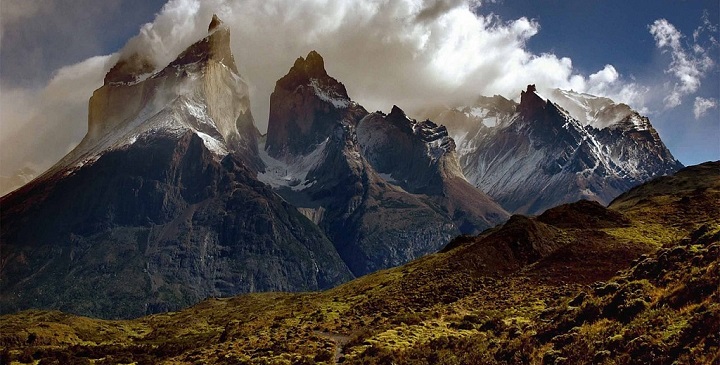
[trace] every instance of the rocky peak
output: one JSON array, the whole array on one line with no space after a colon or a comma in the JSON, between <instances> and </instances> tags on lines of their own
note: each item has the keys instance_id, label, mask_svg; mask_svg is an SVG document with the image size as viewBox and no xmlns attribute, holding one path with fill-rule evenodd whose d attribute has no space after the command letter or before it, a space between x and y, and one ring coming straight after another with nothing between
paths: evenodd
<instances>
[{"instance_id":1,"label":"rocky peak","mask_svg":"<svg viewBox=\"0 0 720 365\"><path fill-rule=\"evenodd\" d=\"M248 87L238 74L230 47L230 31L216 15L208 26L209 34L190 46L165 68L156 72L154 65L140 54L120 60L107 75L105 85L95 91L89 103L87 135L73 156L104 151L114 146L120 146L156 126L154 129L182 130L191 129L207 136L207 142L218 155L232 152L242 156L247 161L253 160L257 153L257 132L250 109Z\"/></svg>"},{"instance_id":2,"label":"rocky peak","mask_svg":"<svg viewBox=\"0 0 720 365\"><path fill-rule=\"evenodd\" d=\"M208 28L208 35L203 39L193 44L181 54L169 65L175 67L196 63L206 62L212 59L222 63L236 73L238 73L230 47L230 29L214 14ZM148 56L135 52L128 56L121 57L105 76L104 85L117 84L131 84L140 81L142 76L154 73L159 66Z\"/></svg>"},{"instance_id":3,"label":"rocky peak","mask_svg":"<svg viewBox=\"0 0 720 365\"><path fill-rule=\"evenodd\" d=\"M215 14L213 14L213 16L209 25L208 29L208 33L212 32L213 31L219 27L224 26L224 22Z\"/></svg>"},{"instance_id":4,"label":"rocky peak","mask_svg":"<svg viewBox=\"0 0 720 365\"><path fill-rule=\"evenodd\" d=\"M354 124L368 112L351 101L343 84L327 74L322 56L312 50L305 58L299 57L285 76L278 80L270 99L270 109L266 149L271 156L278 158L288 153L292 155L303 155L313 150L320 143L330 136L338 123L347 123Z\"/></svg>"},{"instance_id":5,"label":"rocky peak","mask_svg":"<svg viewBox=\"0 0 720 365\"><path fill-rule=\"evenodd\" d=\"M449 136L447 129L444 125L439 125L429 120L421 121L410 119L402 109L395 105L393 105L391 112L385 119L389 122L395 124L403 132L416 135L423 141L427 143L438 141L439 145L447 152L454 151L455 147L454 141Z\"/></svg>"},{"instance_id":6,"label":"rocky peak","mask_svg":"<svg viewBox=\"0 0 720 365\"><path fill-rule=\"evenodd\" d=\"M341 100L349 100L345 86L329 75L325 69L323 58L319 53L313 50L305 58L301 57L297 58L295 62L287 74L277 82L277 87L290 91L294 91L297 87L310 85L315 88L316 94L321 97L328 95Z\"/></svg>"},{"instance_id":7,"label":"rocky peak","mask_svg":"<svg viewBox=\"0 0 720 365\"><path fill-rule=\"evenodd\" d=\"M409 134L413 134L413 130L411 125L411 121L403 110L397 106L393 105L391 112L387 115L385 119L396 126L402 131Z\"/></svg>"},{"instance_id":8,"label":"rocky peak","mask_svg":"<svg viewBox=\"0 0 720 365\"><path fill-rule=\"evenodd\" d=\"M309 78L320 78L328 76L324 66L324 61L321 55L314 50L309 52L306 58L299 57L295 62L289 73L290 74L294 74L303 75Z\"/></svg>"},{"instance_id":9,"label":"rocky peak","mask_svg":"<svg viewBox=\"0 0 720 365\"><path fill-rule=\"evenodd\" d=\"M396 105L393 105L392 110L391 108L391 113L387 116L389 120L408 120L408 119L405 112L400 108Z\"/></svg>"},{"instance_id":10,"label":"rocky peak","mask_svg":"<svg viewBox=\"0 0 720 365\"><path fill-rule=\"evenodd\" d=\"M212 60L218 61L228 67L237 74L238 72L230 46L230 29L214 14L208 28L208 36L195 43L178 56L178 58L170 64L170 67L178 67L195 63L203 63Z\"/></svg>"},{"instance_id":11,"label":"rocky peak","mask_svg":"<svg viewBox=\"0 0 720 365\"><path fill-rule=\"evenodd\" d=\"M527 90L521 92L521 101L518 109L522 116L526 118L526 119L531 118L541 111L544 110L547 103L536 93L536 88L534 84L527 86Z\"/></svg>"}]
</instances>

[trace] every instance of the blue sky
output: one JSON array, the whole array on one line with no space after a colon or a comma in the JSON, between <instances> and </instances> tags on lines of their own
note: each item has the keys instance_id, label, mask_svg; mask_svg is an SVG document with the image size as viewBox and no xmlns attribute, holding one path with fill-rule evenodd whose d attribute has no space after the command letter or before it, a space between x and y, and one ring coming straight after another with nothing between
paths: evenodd
<instances>
[{"instance_id":1,"label":"blue sky","mask_svg":"<svg viewBox=\"0 0 720 365\"><path fill-rule=\"evenodd\" d=\"M716 24L720 13L720 2L712 0L683 1L677 0L589 0L578 1L543 0L506 0L501 2L484 4L481 11L490 11L506 19L514 19L523 16L537 20L541 26L540 32L529 40L528 47L538 53L549 52L570 56L579 67L591 71L597 69L608 63L615 64L620 73L636 74L640 73L654 62L656 45L647 28L657 19L665 18L686 35L690 36L699 25L705 10Z\"/></svg>"},{"instance_id":2,"label":"blue sky","mask_svg":"<svg viewBox=\"0 0 720 365\"><path fill-rule=\"evenodd\" d=\"M371 110L387 110L395 103L412 111L432 101L452 104L482 94L500 94L513 99L528 82L553 87L578 88L620 98L647 114L674 155L687 165L720 158L720 118L717 106L720 92L718 30L720 3L716 0L679 1L661 0L506 0L486 1L454 0L335 1L321 0L171 0L163 10L164 0L4 0L0 5L1 28L0 49L0 175L26 164L47 168L77 143L86 130L87 100L101 82L103 74L129 39L136 37L136 46L152 51L161 63L202 35L213 12L218 12L232 28L234 52L241 72L251 85L253 111L261 131L266 123L268 99L276 80L285 73L295 58L315 48L325 57L328 71L346 84L350 95ZM657 35L670 36L668 30L682 36L675 47L659 47ZM696 40L692 35L703 23L703 14L714 29L706 27ZM698 99L705 107L698 119L693 112ZM682 83L679 69L691 76L691 84ZM663 19L659 32L652 34L650 26ZM38 137L21 131L29 128L38 131ZM678 95L672 102L667 96L675 91ZM153 22L139 35L142 25ZM684 57L685 63L678 65L678 57ZM703 53L694 52L696 46L702 47Z\"/></svg>"}]
</instances>

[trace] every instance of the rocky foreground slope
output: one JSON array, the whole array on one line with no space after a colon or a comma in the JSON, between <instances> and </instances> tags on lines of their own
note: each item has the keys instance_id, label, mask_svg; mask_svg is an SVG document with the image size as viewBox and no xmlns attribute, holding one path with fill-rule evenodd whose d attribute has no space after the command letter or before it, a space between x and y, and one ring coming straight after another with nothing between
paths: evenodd
<instances>
[{"instance_id":1,"label":"rocky foreground slope","mask_svg":"<svg viewBox=\"0 0 720 365\"><path fill-rule=\"evenodd\" d=\"M720 206L720 161L684 168L673 176L656 179L618 197L608 209L590 201L558 206L535 218L514 216L506 223L477 236L458 238L438 253L393 269L377 272L324 292L299 294L269 293L208 300L187 310L124 321L103 321L56 312L28 311L0 317L0 342L3 359L29 363L38 359L59 359L65 363L94 363L241 364L289 363L408 364L518 364L620 364L717 363L720 339Z\"/></svg>"}]
</instances>

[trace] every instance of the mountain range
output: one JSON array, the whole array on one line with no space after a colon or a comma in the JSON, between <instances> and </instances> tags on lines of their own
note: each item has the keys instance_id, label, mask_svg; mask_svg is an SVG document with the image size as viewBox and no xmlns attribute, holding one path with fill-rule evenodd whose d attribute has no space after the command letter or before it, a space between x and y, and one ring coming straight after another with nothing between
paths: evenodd
<instances>
[{"instance_id":1,"label":"mountain range","mask_svg":"<svg viewBox=\"0 0 720 365\"><path fill-rule=\"evenodd\" d=\"M534 85L529 85L526 91L521 92L520 104L500 96L480 97L473 106L433 110L426 112L432 119L447 126L451 136L456 141L460 164L469 181L496 201L510 213L537 214L558 205L583 199L593 200L605 205L630 188L655 177L671 174L683 167L665 146L648 119L624 104L618 104L609 99L570 91L554 90L549 98L539 96Z\"/></svg>"},{"instance_id":2,"label":"mountain range","mask_svg":"<svg viewBox=\"0 0 720 365\"><path fill-rule=\"evenodd\" d=\"M480 98L475 106L433 110L432 117L418 122L394 105L389 114L368 111L350 98L344 85L326 72L323 58L315 51L297 59L272 92L267 134L259 133L250 109L249 89L233 59L228 28L214 15L206 37L190 46L168 65L158 66L138 53L117 61L89 101L88 134L72 152L31 182L2 198L0 309L4 314L30 308L45 308L105 318L124 318L181 309L209 297L224 297L246 292L323 290L436 252L456 237L483 234L490 242L476 247L487 261L479 273L512 272L562 248L573 236L538 219L511 214L539 214L557 205L588 199L607 205L616 196L645 181L677 171L682 166L669 152L648 120L622 103L573 92L556 91L549 100L540 96L531 84L517 103L502 97ZM544 238L530 246L517 246L515 233L524 240L537 234ZM502 224L513 233L507 236L491 235ZM577 205L591 211L605 209L597 205Z\"/></svg>"}]
</instances>

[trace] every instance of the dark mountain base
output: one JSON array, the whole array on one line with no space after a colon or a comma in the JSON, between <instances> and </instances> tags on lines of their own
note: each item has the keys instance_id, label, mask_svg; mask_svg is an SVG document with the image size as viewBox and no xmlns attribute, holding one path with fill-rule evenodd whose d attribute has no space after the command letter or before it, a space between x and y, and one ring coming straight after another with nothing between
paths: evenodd
<instances>
[{"instance_id":1,"label":"dark mountain base","mask_svg":"<svg viewBox=\"0 0 720 365\"><path fill-rule=\"evenodd\" d=\"M617 199L618 211L583 202L559 207L538 218L514 216L505 224L477 236L458 239L442 251L397 268L374 273L325 292L300 294L267 293L208 300L185 311L151 316L128 321L102 321L55 312L31 311L0 317L0 340L4 358L27 363L39 359L62 359L67 363L97 358L97 363L264 364L273 362L375 364L498 364L521 363L548 364L620 364L717 363L720 343L720 275L720 217L716 207L703 203L720 199L719 162L684 169L673 177L656 180ZM653 206L658 215L647 214Z\"/></svg>"},{"instance_id":2,"label":"dark mountain base","mask_svg":"<svg viewBox=\"0 0 720 365\"><path fill-rule=\"evenodd\" d=\"M189 132L180 137L164 136L136 142L131 148L107 153L92 165L56 183L50 179L5 197L0 203L12 209L2 211L2 281L0 285L0 310L5 313L28 308L49 308L110 318L124 318L184 308L208 297L233 295L253 291L319 290L348 281L352 276L323 233L293 207L284 202L230 155L218 162L197 135Z\"/></svg>"}]
</instances>

